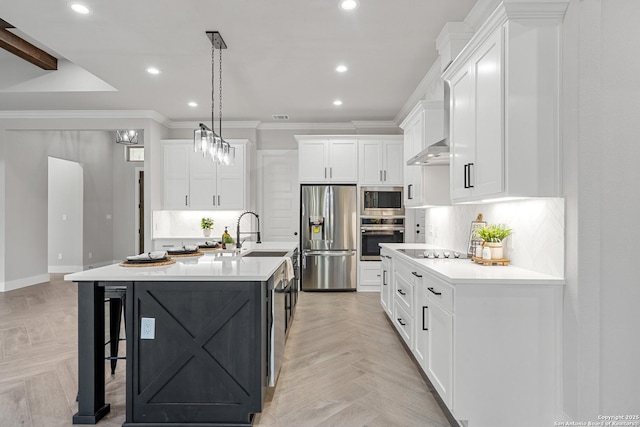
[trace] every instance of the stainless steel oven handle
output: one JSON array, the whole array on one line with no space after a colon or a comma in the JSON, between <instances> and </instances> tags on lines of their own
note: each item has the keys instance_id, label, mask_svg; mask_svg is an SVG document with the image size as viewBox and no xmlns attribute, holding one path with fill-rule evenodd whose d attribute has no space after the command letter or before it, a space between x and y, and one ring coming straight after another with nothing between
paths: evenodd
<instances>
[{"instance_id":1,"label":"stainless steel oven handle","mask_svg":"<svg viewBox=\"0 0 640 427\"><path fill-rule=\"evenodd\" d=\"M362 226L360 231L399 231L403 232L405 229L404 227L386 226Z\"/></svg>"}]
</instances>

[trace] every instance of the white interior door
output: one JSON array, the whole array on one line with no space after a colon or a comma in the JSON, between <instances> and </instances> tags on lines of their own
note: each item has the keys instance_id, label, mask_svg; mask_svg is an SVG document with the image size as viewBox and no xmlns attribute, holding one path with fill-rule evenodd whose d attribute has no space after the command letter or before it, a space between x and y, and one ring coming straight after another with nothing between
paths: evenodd
<instances>
[{"instance_id":1,"label":"white interior door","mask_svg":"<svg viewBox=\"0 0 640 427\"><path fill-rule=\"evenodd\" d=\"M299 199L298 164L298 150L260 150L258 153L260 188L259 194L261 210L261 221L262 241L295 241L299 239Z\"/></svg>"}]
</instances>

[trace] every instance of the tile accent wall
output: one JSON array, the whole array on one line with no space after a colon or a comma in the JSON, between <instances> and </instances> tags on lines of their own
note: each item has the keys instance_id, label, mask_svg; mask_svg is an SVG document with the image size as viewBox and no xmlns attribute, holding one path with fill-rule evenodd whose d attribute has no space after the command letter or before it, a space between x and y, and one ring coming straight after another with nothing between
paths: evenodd
<instances>
[{"instance_id":1,"label":"tile accent wall","mask_svg":"<svg viewBox=\"0 0 640 427\"><path fill-rule=\"evenodd\" d=\"M425 226L426 242L463 252L467 252L471 223L479 213L483 213L483 220L490 224L494 223L503 224L514 231L505 241L505 256L510 260L512 265L556 276L564 277L564 254L565 206L563 198L552 198L550 199L531 199L479 205L459 205L447 207L429 208L425 210Z\"/></svg>"},{"instance_id":2,"label":"tile accent wall","mask_svg":"<svg viewBox=\"0 0 640 427\"><path fill-rule=\"evenodd\" d=\"M186 238L190 237L199 238L204 236L200 226L201 218L206 217L211 217L214 221L214 226L210 238L219 240L223 234L225 226L228 226L228 231L235 239L237 220L240 215L244 211L153 211L153 238ZM242 230L245 231L253 230L251 220L252 216L248 215L242 218Z\"/></svg>"}]
</instances>

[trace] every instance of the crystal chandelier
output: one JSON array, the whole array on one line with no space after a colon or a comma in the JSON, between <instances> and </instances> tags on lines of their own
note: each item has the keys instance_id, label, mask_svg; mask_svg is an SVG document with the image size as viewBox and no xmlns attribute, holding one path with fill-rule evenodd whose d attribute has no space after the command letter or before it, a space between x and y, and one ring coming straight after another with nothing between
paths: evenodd
<instances>
[{"instance_id":1,"label":"crystal chandelier","mask_svg":"<svg viewBox=\"0 0 640 427\"><path fill-rule=\"evenodd\" d=\"M211 83L211 128L202 123L199 124L199 128L194 131L194 151L202 153L204 157L210 157L215 164L222 165L232 165L235 160L235 148L230 146L231 145L222 138L222 49L226 49L227 47L219 32L215 31L207 31L206 33L211 42L211 74L212 78ZM215 52L217 48L219 55L219 129L219 135L215 131Z\"/></svg>"}]
</instances>

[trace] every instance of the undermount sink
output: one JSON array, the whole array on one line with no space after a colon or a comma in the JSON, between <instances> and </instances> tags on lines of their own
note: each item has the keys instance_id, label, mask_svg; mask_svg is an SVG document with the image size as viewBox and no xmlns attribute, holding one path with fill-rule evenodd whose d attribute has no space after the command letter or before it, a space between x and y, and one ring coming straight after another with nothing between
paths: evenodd
<instances>
[{"instance_id":1,"label":"undermount sink","mask_svg":"<svg viewBox=\"0 0 640 427\"><path fill-rule=\"evenodd\" d=\"M247 253L243 255L240 256L244 257L284 257L289 252L287 251L263 251L251 250L253 251Z\"/></svg>"}]
</instances>

